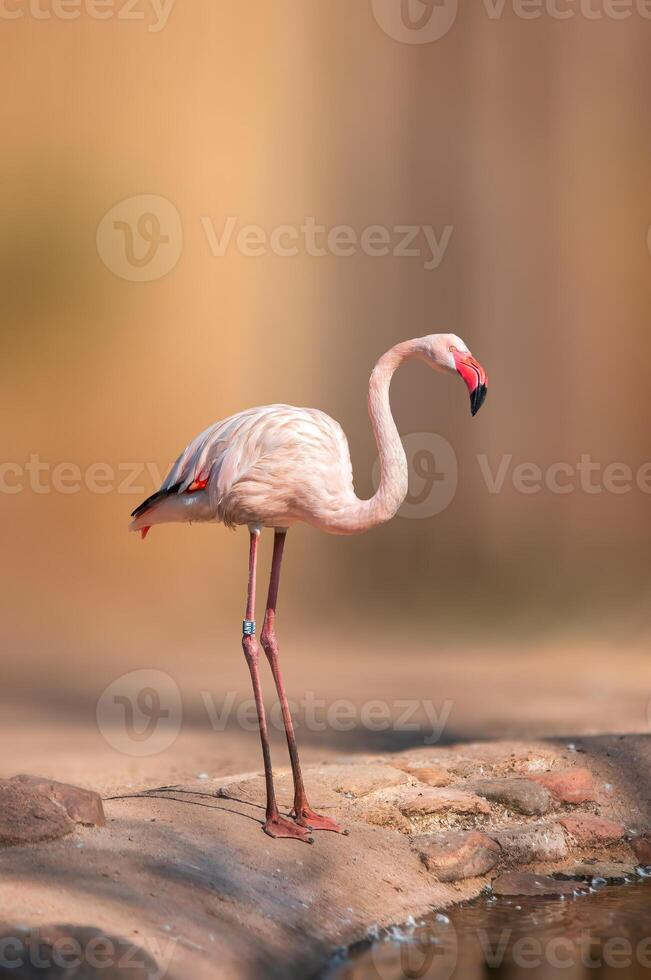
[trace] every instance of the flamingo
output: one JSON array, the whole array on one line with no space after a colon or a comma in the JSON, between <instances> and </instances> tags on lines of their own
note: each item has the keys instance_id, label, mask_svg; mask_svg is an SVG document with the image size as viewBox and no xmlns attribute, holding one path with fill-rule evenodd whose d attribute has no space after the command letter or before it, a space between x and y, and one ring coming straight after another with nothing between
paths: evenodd
<instances>
[{"instance_id":1,"label":"flamingo","mask_svg":"<svg viewBox=\"0 0 651 980\"><path fill-rule=\"evenodd\" d=\"M335 821L312 810L307 800L292 721L280 669L275 624L282 558L289 526L302 522L333 534L359 534L389 520L396 514L408 492L408 469L405 453L390 409L389 390L393 374L404 361L417 358L441 373L461 376L469 391L473 417L482 405L487 393L487 374L460 338L451 334L435 334L400 343L381 356L370 375L368 409L380 460L380 481L376 494L368 500L358 499L354 489L349 446L341 425L320 410L277 404L249 409L217 422L198 435L180 455L159 490L135 508L129 528L145 536L153 525L176 522L220 522L229 527L248 526L249 552L246 610L242 628L242 645L252 682L258 719L266 784L266 812L263 830L272 838L292 838L312 843L311 831L319 830L346 833ZM280 814L275 795L267 724L261 690L255 617L256 573L259 537L263 528L274 529L273 557L265 612L260 641L271 669L281 708L293 774L294 806L289 819Z\"/></svg>"}]
</instances>

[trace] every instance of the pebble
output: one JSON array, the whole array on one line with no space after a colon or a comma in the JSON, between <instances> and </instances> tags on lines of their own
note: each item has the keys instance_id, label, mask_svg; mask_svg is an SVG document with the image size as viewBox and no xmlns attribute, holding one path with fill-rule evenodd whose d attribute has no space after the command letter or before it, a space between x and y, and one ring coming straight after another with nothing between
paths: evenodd
<instances>
[{"instance_id":1,"label":"pebble","mask_svg":"<svg viewBox=\"0 0 651 980\"><path fill-rule=\"evenodd\" d=\"M435 875L439 881L450 882L481 876L494 868L501 856L501 847L490 837L480 831L460 832L452 831L438 834L426 835L414 839L413 843L427 869Z\"/></svg>"},{"instance_id":2,"label":"pebble","mask_svg":"<svg viewBox=\"0 0 651 980\"><path fill-rule=\"evenodd\" d=\"M532 774L531 778L546 788L558 802L575 804L595 801L595 793L592 773L586 768L575 768L564 770L558 770L541 773Z\"/></svg>"},{"instance_id":3,"label":"pebble","mask_svg":"<svg viewBox=\"0 0 651 980\"><path fill-rule=\"evenodd\" d=\"M487 799L501 804L511 810L527 815L542 815L546 813L552 808L553 801L549 791L532 779L521 777L481 780L472 784L472 789L479 795Z\"/></svg>"}]
</instances>

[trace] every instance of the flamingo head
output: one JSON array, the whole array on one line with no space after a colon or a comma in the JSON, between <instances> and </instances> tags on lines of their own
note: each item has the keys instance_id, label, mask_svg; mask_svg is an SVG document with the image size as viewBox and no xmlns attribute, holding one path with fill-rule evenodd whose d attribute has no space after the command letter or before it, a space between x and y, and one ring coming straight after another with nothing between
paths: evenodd
<instances>
[{"instance_id":1,"label":"flamingo head","mask_svg":"<svg viewBox=\"0 0 651 980\"><path fill-rule=\"evenodd\" d=\"M472 416L476 415L486 399L488 381L486 372L479 362L473 357L465 343L457 336L453 334L436 334L424 338L424 359L434 368L444 372L460 375L469 390Z\"/></svg>"}]
</instances>

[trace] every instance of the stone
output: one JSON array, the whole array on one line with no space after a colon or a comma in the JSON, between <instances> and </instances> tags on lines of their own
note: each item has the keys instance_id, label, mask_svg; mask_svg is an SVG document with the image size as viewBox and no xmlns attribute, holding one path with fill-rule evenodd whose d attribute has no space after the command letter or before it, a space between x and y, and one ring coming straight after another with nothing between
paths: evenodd
<instances>
[{"instance_id":1,"label":"stone","mask_svg":"<svg viewBox=\"0 0 651 980\"><path fill-rule=\"evenodd\" d=\"M329 784L336 793L355 798L363 797L379 789L406 784L409 780L404 772L394 767L380 763L370 763L361 765L330 765L322 771Z\"/></svg>"},{"instance_id":2,"label":"stone","mask_svg":"<svg viewBox=\"0 0 651 980\"><path fill-rule=\"evenodd\" d=\"M637 858L640 865L644 867L651 866L651 834L645 834L633 838L630 842L630 845Z\"/></svg>"},{"instance_id":3,"label":"stone","mask_svg":"<svg viewBox=\"0 0 651 980\"><path fill-rule=\"evenodd\" d=\"M414 767L406 768L404 771L420 782L432 787L444 787L450 784L452 780L451 774L445 769L439 766L430 765L428 766L413 768Z\"/></svg>"},{"instance_id":4,"label":"stone","mask_svg":"<svg viewBox=\"0 0 651 980\"><path fill-rule=\"evenodd\" d=\"M523 824L506 828L499 831L490 831L490 836L499 843L502 848L505 861L512 864L527 864L536 861L553 861L565 859L568 853L568 847L565 835L559 824Z\"/></svg>"},{"instance_id":5,"label":"stone","mask_svg":"<svg viewBox=\"0 0 651 980\"><path fill-rule=\"evenodd\" d=\"M104 826L106 822L102 801L100 796L97 792L37 776L21 774L13 777L10 781L34 792L42 795L62 806L70 819L76 823L88 826Z\"/></svg>"},{"instance_id":6,"label":"stone","mask_svg":"<svg viewBox=\"0 0 651 980\"><path fill-rule=\"evenodd\" d=\"M548 897L569 895L588 891L589 886L575 882L557 880L548 876L522 872L512 872L500 876L492 882L492 890L495 895L506 897L524 896L541 897Z\"/></svg>"},{"instance_id":7,"label":"stone","mask_svg":"<svg viewBox=\"0 0 651 980\"><path fill-rule=\"evenodd\" d=\"M589 814L571 814L560 820L561 824L575 840L584 845L613 842L622 839L625 834L625 828L620 824L608 819Z\"/></svg>"},{"instance_id":8,"label":"stone","mask_svg":"<svg viewBox=\"0 0 651 980\"><path fill-rule=\"evenodd\" d=\"M546 788L558 802L576 804L595 801L595 792L592 774L587 768L574 768L563 770L556 770L544 773L531 773L530 778Z\"/></svg>"},{"instance_id":9,"label":"stone","mask_svg":"<svg viewBox=\"0 0 651 980\"><path fill-rule=\"evenodd\" d=\"M412 827L409 821L396 806L389 803L361 800L355 807L355 817L363 820L369 824L395 829L405 834L411 833Z\"/></svg>"},{"instance_id":10,"label":"stone","mask_svg":"<svg viewBox=\"0 0 651 980\"><path fill-rule=\"evenodd\" d=\"M425 835L414 840L413 845L418 852L425 866L442 882L453 882L469 878L481 876L493 869L500 859L501 847L487 835L478 831L470 831Z\"/></svg>"},{"instance_id":11,"label":"stone","mask_svg":"<svg viewBox=\"0 0 651 980\"><path fill-rule=\"evenodd\" d=\"M603 862L602 861L578 863L568 868L564 868L558 873L570 878L585 880L592 882L596 879L601 879L602 884L607 884L611 885L622 884L635 877L635 869L631 863Z\"/></svg>"},{"instance_id":12,"label":"stone","mask_svg":"<svg viewBox=\"0 0 651 980\"><path fill-rule=\"evenodd\" d=\"M414 789L404 794L395 802L402 813L409 817L447 812L458 814L490 814L490 808L487 802L476 795L464 790L428 787L421 790Z\"/></svg>"},{"instance_id":13,"label":"stone","mask_svg":"<svg viewBox=\"0 0 651 980\"><path fill-rule=\"evenodd\" d=\"M0 784L0 847L31 844L58 839L71 833L75 826L62 806L34 789L8 780L2 780Z\"/></svg>"},{"instance_id":14,"label":"stone","mask_svg":"<svg viewBox=\"0 0 651 980\"><path fill-rule=\"evenodd\" d=\"M539 816L545 814L552 808L553 802L551 795L544 787L530 779L519 777L481 780L471 784L471 788L479 795L487 799L501 804L511 810L530 816Z\"/></svg>"}]
</instances>

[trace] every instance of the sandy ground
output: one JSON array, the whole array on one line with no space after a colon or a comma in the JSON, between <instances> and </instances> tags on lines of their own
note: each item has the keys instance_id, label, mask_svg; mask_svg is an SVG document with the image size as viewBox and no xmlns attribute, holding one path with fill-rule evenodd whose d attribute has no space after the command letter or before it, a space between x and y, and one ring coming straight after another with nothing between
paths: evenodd
<instances>
[{"instance_id":1,"label":"sandy ground","mask_svg":"<svg viewBox=\"0 0 651 980\"><path fill-rule=\"evenodd\" d=\"M306 784L314 805L346 826L350 834L315 833L314 843L270 839L262 833L264 789L262 778L251 773L223 782L207 779L139 794L132 792L105 800L107 826L80 829L58 841L0 851L0 905L6 923L0 936L16 936L22 927L38 936L58 923L77 937L79 927L91 927L129 951L129 963L138 964L146 954L154 965L137 974L120 968L109 977L168 978L305 978L320 975L339 947L360 941L372 931L475 896L496 875L515 867L541 873L572 870L577 860L617 860L631 874L637 862L624 837L631 829L641 834L651 827L647 786L651 740L648 736L580 738L576 752L550 740L536 743L488 742L396 753L367 761L353 757L347 765L306 767ZM542 819L518 816L507 807L482 805L482 811L459 809L429 812L425 828L423 811L409 808L431 791L408 770L426 757L448 769L465 786L469 772L510 778L550 766L591 772L595 794L583 803L558 804ZM524 856L505 845L493 874L442 883L423 866L418 849L422 834L460 825L487 834L544 832L535 854ZM573 845L557 821L575 812L619 819L621 839L610 847ZM413 826L401 829L388 819L385 798L396 799ZM277 771L280 809L288 811L292 793L290 773ZM439 791L454 799L455 788Z\"/></svg>"},{"instance_id":2,"label":"sandy ground","mask_svg":"<svg viewBox=\"0 0 651 980\"><path fill-rule=\"evenodd\" d=\"M170 953L168 976L223 977L304 976L337 945L359 939L371 919L398 921L450 896L419 893L414 884L422 873L415 858L392 836L394 852L389 856L384 828L362 827L351 848L350 839L322 833L313 848L288 841L272 842L260 833L260 813L234 803L194 797L195 805L141 798L107 801L107 829L86 829L55 843L1 852L0 919L37 926L66 922L94 926L144 946L160 965ZM551 738L561 750L585 736L605 732L647 732L651 679L645 650L614 651L611 647L516 649L403 649L396 638L382 637L361 652L336 636L311 639L309 656L285 656L287 689L297 704L298 735L304 766L423 747L496 738ZM0 696L1 777L27 771L93 788L110 797L173 784L211 793L225 776L261 770L258 737L251 719L247 672L237 645L229 657L188 656L183 662L168 655L146 668L115 657L108 665L72 658L57 672L50 662L8 663ZM272 721L272 748L277 768L287 765L283 733ZM351 855L369 865L346 899ZM264 907L258 908L251 875L264 877ZM390 886L393 903L378 885L387 877L405 872L405 879ZM640 778L627 761L627 778L633 786ZM309 910L314 902L320 920L317 928ZM282 910L300 902L290 920ZM251 950L249 936L261 945Z\"/></svg>"}]
</instances>

